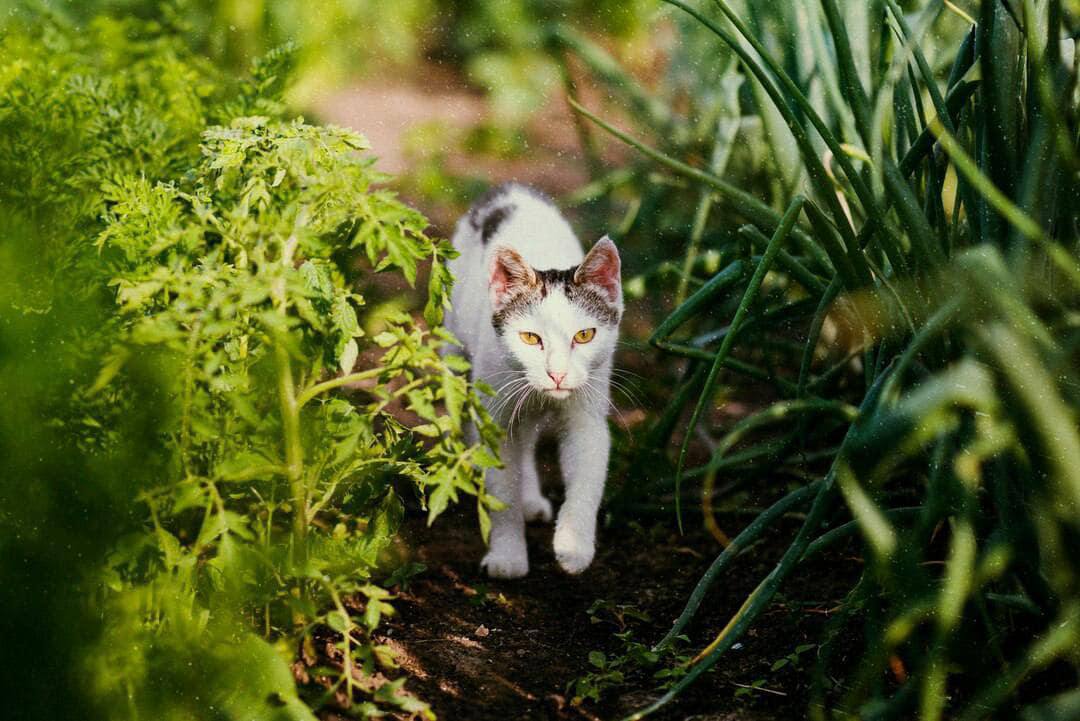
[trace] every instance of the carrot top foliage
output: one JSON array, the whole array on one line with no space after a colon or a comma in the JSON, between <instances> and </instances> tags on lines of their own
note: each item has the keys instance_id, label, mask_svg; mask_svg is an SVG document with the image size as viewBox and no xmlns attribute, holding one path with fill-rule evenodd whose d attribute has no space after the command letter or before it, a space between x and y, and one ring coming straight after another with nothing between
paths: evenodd
<instances>
[{"instance_id":1,"label":"carrot top foliage","mask_svg":"<svg viewBox=\"0 0 1080 721\"><path fill-rule=\"evenodd\" d=\"M426 220L384 188L361 135L284 118L277 99L291 62L289 49L272 52L241 82L229 81L158 24L97 18L81 32L52 17L34 15L5 37L0 70L0 179L8 236L3 257L17 273L3 284L4 316L24 319L4 327L4 367L39 394L17 393L12 408L31 414L46 394L50 432L26 437L5 424L4 445L27 444L10 459L29 477L42 477L48 437L87 467L76 470L85 496L107 487L117 508L73 573L91 614L105 620L100 638L85 638L84 659L65 659L92 683L87 708L108 709L109 718L189 718L211 707L226 718L309 719L323 706L363 719L389 709L430 718L427 705L403 689L392 653L370 637L393 605L378 582L395 569L391 546L409 493L427 505L431 521L462 495L475 496L482 529L494 500L483 491L482 469L495 463L496 431L463 374L462 358L437 352L450 339L379 303L378 273L394 274L414 285L421 262L429 265L424 317L437 330L452 282L443 264L452 248L425 235ZM36 522L13 508L15 488L4 485L5 514L24 532ZM32 359L47 335L50 358L46 376L36 375ZM469 446L459 431L466 420L481 428L481 441ZM299 659L304 667L299 690L289 664Z\"/></svg>"}]
</instances>

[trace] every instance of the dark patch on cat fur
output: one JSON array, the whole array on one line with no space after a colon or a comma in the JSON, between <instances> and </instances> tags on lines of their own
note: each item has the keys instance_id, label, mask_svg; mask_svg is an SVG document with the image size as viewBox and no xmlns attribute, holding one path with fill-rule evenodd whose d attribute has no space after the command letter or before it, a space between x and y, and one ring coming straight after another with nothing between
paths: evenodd
<instances>
[{"instance_id":1,"label":"dark patch on cat fur","mask_svg":"<svg viewBox=\"0 0 1080 721\"><path fill-rule=\"evenodd\" d=\"M481 233L482 242L486 245L490 239L495 235L502 224L512 213L516 209L516 205L504 205L491 210L486 216L482 222Z\"/></svg>"},{"instance_id":2,"label":"dark patch on cat fur","mask_svg":"<svg viewBox=\"0 0 1080 721\"><path fill-rule=\"evenodd\" d=\"M554 202L547 196L532 188L511 182L506 182L490 188L475 201L468 212L467 217L473 230L481 233L482 242L486 244L491 237L497 232L498 228L517 207L512 204L499 202L511 191L515 189L523 192L555 208Z\"/></svg>"},{"instance_id":3,"label":"dark patch on cat fur","mask_svg":"<svg viewBox=\"0 0 1080 721\"><path fill-rule=\"evenodd\" d=\"M504 302L501 308L492 315L492 324L497 336L503 336L505 329L505 325L509 319L523 313L531 305L539 301L539 286L530 286L516 292Z\"/></svg>"},{"instance_id":4,"label":"dark patch on cat fur","mask_svg":"<svg viewBox=\"0 0 1080 721\"><path fill-rule=\"evenodd\" d=\"M598 287L592 284L572 284L573 293L567 295L572 302L582 308L590 315L596 318L605 325L618 325L620 318L620 314L618 308L612 304Z\"/></svg>"},{"instance_id":5,"label":"dark patch on cat fur","mask_svg":"<svg viewBox=\"0 0 1080 721\"><path fill-rule=\"evenodd\" d=\"M472 205L467 214L470 224L474 230L479 231L482 227L484 218L490 211L495 202L508 192L511 186L507 184L501 184L491 188L481 195Z\"/></svg>"},{"instance_id":6,"label":"dark patch on cat fur","mask_svg":"<svg viewBox=\"0 0 1080 721\"><path fill-rule=\"evenodd\" d=\"M540 298L546 298L550 289L561 288L568 297L571 297L574 276L577 270L578 266L574 266L569 269L563 270L550 269L550 270L535 271L540 285Z\"/></svg>"},{"instance_id":7,"label":"dark patch on cat fur","mask_svg":"<svg viewBox=\"0 0 1080 721\"><path fill-rule=\"evenodd\" d=\"M571 303L580 307L588 314L606 325L617 325L620 319L618 308L609 301L604 293L593 283L576 283L574 278L579 266L574 266L566 270L554 269L534 271L538 281L516 291L492 317L492 323L497 335L502 336L506 323L510 318L524 313L528 307L546 298L549 292L560 289Z\"/></svg>"}]
</instances>

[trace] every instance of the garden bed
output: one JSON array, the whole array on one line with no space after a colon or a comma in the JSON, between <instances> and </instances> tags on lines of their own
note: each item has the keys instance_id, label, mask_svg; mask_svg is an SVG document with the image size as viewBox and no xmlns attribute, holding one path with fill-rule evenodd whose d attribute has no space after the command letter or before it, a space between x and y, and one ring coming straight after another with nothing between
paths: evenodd
<instances>
[{"instance_id":1,"label":"garden bed","mask_svg":"<svg viewBox=\"0 0 1080 721\"><path fill-rule=\"evenodd\" d=\"M410 688L443 719L615 719L649 704L658 694L640 690L651 685L645 671L602 693L600 702L573 703L572 681L598 669L589 661L590 652L599 651L610 657L621 653L623 644L614 634L629 629L635 639L651 645L663 636L719 547L704 531L690 528L684 537L663 528L624 524L601 531L597 559L581 577L570 577L559 570L550 547L551 526L536 523L529 527L530 575L519 581L491 581L482 575L477 564L484 547L469 513L458 510L428 528L419 514L407 520L401 537L411 544L410 555L428 568L398 593L397 615L387 626L386 642L394 647L410 677ZM788 663L773 672L772 667L802 645L815 643L829 616L860 571L860 561L842 549L808 563L789 586L787 598L773 605L736 653L681 696L659 719L760 719L797 718L806 712L809 678ZM791 518L736 564L735 569L717 583L689 631L695 650L711 640L782 553L798 523ZM750 516L721 514L718 519L733 531L746 524ZM798 666L804 671L813 664L814 649L799 654ZM598 600L608 602L589 613Z\"/></svg>"}]
</instances>

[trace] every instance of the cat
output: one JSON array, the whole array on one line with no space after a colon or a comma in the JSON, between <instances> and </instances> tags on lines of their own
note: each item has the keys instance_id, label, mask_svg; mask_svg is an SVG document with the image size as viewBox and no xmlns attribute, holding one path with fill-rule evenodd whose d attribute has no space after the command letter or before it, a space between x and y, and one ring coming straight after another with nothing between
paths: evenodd
<instances>
[{"instance_id":1,"label":"cat","mask_svg":"<svg viewBox=\"0 0 1080 721\"><path fill-rule=\"evenodd\" d=\"M448 264L456 279L446 320L447 328L461 341L472 366L472 378L485 381L498 392L484 404L505 431L501 452L505 469L489 469L485 485L507 508L492 513L489 548L480 565L493 578L525 577L529 569L525 532L526 520L552 520L552 505L541 493L535 458L539 436L548 429L557 433L565 497L555 525L553 548L560 567L570 574L581 573L593 562L597 516L606 478L611 443L607 415L613 358L623 309L620 255L614 243L605 235L585 254L576 235L554 204L539 192L518 184L504 184L489 191L459 220L452 241L459 255Z\"/></svg>"}]
</instances>

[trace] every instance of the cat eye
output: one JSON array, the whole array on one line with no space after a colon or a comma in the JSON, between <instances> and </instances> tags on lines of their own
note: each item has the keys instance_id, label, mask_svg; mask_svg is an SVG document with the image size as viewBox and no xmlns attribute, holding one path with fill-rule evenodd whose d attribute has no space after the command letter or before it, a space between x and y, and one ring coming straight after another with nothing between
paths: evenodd
<instances>
[{"instance_id":1,"label":"cat eye","mask_svg":"<svg viewBox=\"0 0 1080 721\"><path fill-rule=\"evenodd\" d=\"M596 332L596 328L589 328L578 331L573 338L576 343L582 344L590 342L594 337Z\"/></svg>"},{"instance_id":2,"label":"cat eye","mask_svg":"<svg viewBox=\"0 0 1080 721\"><path fill-rule=\"evenodd\" d=\"M539 335L531 332L520 332L519 336L525 344L534 346L541 344L541 339Z\"/></svg>"}]
</instances>

